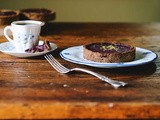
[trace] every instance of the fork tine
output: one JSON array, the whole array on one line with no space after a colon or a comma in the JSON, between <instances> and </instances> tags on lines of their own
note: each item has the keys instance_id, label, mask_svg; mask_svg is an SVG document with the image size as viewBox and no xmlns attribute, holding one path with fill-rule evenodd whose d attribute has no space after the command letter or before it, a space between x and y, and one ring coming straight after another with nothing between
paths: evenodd
<instances>
[{"instance_id":1,"label":"fork tine","mask_svg":"<svg viewBox=\"0 0 160 120\"><path fill-rule=\"evenodd\" d=\"M45 56L45 57L47 60L52 66L53 67L58 71L58 72L63 73L69 72L69 69L68 69L62 65L50 54L46 55Z\"/></svg>"},{"instance_id":2,"label":"fork tine","mask_svg":"<svg viewBox=\"0 0 160 120\"><path fill-rule=\"evenodd\" d=\"M43 56L45 57L45 58L50 64L53 68L59 72L61 72L54 64L51 59L48 55Z\"/></svg>"},{"instance_id":3,"label":"fork tine","mask_svg":"<svg viewBox=\"0 0 160 120\"><path fill-rule=\"evenodd\" d=\"M61 64L50 54L49 55L50 57L57 66L58 67L63 71L66 71L64 72L69 71L69 69L65 67Z\"/></svg>"}]
</instances>

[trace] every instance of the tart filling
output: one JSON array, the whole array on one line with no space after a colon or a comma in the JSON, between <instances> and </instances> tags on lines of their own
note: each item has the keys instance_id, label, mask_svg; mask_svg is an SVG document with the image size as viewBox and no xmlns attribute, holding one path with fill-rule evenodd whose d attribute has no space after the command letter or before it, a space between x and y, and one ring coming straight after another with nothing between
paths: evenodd
<instances>
[{"instance_id":1,"label":"tart filling","mask_svg":"<svg viewBox=\"0 0 160 120\"><path fill-rule=\"evenodd\" d=\"M85 59L97 62L106 62L110 63L119 62L126 62L131 61L135 59L135 47L133 47L129 45L125 45L121 43L111 43L104 42L100 43L94 43L86 45L83 46L83 55L84 59Z\"/></svg>"},{"instance_id":2,"label":"tart filling","mask_svg":"<svg viewBox=\"0 0 160 120\"><path fill-rule=\"evenodd\" d=\"M16 13L12 11L3 11L5 12L0 12L0 13L1 18L3 16L7 16L5 17L9 16L13 16L17 14Z\"/></svg>"},{"instance_id":3,"label":"tart filling","mask_svg":"<svg viewBox=\"0 0 160 120\"><path fill-rule=\"evenodd\" d=\"M49 51L51 49L50 42L48 41L44 41L42 45L38 45L33 47L29 49L26 49L25 52L30 53L40 52Z\"/></svg>"}]
</instances>

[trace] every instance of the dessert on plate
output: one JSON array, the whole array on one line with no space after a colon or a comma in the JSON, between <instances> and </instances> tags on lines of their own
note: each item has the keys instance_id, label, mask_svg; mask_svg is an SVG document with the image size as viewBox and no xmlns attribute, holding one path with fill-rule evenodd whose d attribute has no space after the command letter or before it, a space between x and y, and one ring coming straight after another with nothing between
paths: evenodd
<instances>
[{"instance_id":1,"label":"dessert on plate","mask_svg":"<svg viewBox=\"0 0 160 120\"><path fill-rule=\"evenodd\" d=\"M5 9L1 9L0 12L0 25L7 25L12 24L10 23L19 19L19 11L17 10L11 10Z\"/></svg>"},{"instance_id":2,"label":"dessert on plate","mask_svg":"<svg viewBox=\"0 0 160 120\"><path fill-rule=\"evenodd\" d=\"M108 63L127 62L131 61L135 59L135 54L136 48L132 46L123 44L121 43L112 43L104 42L100 42L98 43L94 43L88 44L83 46L83 55L84 59L85 59L97 62Z\"/></svg>"},{"instance_id":3,"label":"dessert on plate","mask_svg":"<svg viewBox=\"0 0 160 120\"><path fill-rule=\"evenodd\" d=\"M38 45L33 47L29 49L26 49L25 52L30 53L40 52L49 51L51 49L50 42L48 41L43 41L43 44L42 45Z\"/></svg>"},{"instance_id":4,"label":"dessert on plate","mask_svg":"<svg viewBox=\"0 0 160 120\"><path fill-rule=\"evenodd\" d=\"M47 22L48 21L56 19L55 18L55 12L52 11L48 9L44 8L26 8L28 9L24 9L20 10L21 14L21 19L25 20L23 19L32 20L38 20Z\"/></svg>"}]
</instances>

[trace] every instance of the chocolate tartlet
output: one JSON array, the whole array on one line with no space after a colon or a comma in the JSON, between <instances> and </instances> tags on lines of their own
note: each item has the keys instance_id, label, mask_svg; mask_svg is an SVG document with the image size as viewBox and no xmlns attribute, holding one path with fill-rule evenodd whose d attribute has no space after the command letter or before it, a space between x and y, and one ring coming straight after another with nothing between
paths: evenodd
<instances>
[{"instance_id":1,"label":"chocolate tartlet","mask_svg":"<svg viewBox=\"0 0 160 120\"><path fill-rule=\"evenodd\" d=\"M0 10L0 25L7 25L12 24L10 23L19 19L19 11L10 10L2 9L4 10Z\"/></svg>"},{"instance_id":2,"label":"chocolate tartlet","mask_svg":"<svg viewBox=\"0 0 160 120\"><path fill-rule=\"evenodd\" d=\"M84 59L85 59L97 62L109 63L122 62L127 62L131 61L135 59L135 51L136 51L135 47L129 46L130 45L125 45L121 43L111 43L103 42L101 43L94 43L86 45L83 46L83 55Z\"/></svg>"},{"instance_id":3,"label":"chocolate tartlet","mask_svg":"<svg viewBox=\"0 0 160 120\"><path fill-rule=\"evenodd\" d=\"M48 21L56 19L55 18L55 12L52 11L45 8L27 8L29 9L24 9L20 10L21 14L21 19L23 20L27 20L25 19L30 20L38 20L47 22Z\"/></svg>"}]
</instances>

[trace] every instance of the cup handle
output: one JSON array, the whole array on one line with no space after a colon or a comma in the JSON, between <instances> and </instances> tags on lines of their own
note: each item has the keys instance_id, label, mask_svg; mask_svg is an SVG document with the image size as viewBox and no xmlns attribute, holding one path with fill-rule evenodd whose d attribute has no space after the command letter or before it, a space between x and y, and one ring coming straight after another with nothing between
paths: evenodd
<instances>
[{"instance_id":1,"label":"cup handle","mask_svg":"<svg viewBox=\"0 0 160 120\"><path fill-rule=\"evenodd\" d=\"M12 29L11 26L6 26L4 29L4 35L7 39L8 41L14 44L13 39L10 38L7 33L9 29L10 30L11 30L12 33Z\"/></svg>"}]
</instances>

